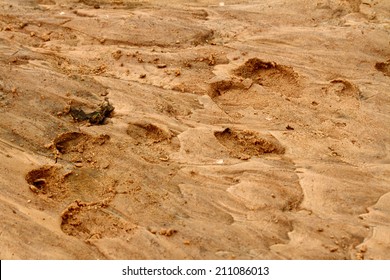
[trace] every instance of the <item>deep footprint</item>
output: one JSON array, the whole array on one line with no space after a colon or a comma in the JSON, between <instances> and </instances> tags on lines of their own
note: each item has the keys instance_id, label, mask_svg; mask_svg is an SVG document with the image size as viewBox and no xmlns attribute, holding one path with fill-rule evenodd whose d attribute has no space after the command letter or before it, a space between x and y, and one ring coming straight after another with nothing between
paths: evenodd
<instances>
[{"instance_id":1,"label":"deep footprint","mask_svg":"<svg viewBox=\"0 0 390 280\"><path fill-rule=\"evenodd\" d=\"M221 132L215 132L214 134L218 141L230 151L231 156L242 159L248 159L253 156L258 157L265 154L283 154L285 151L284 147L271 135L266 135L262 136L255 132L249 131L238 131L227 128Z\"/></svg>"},{"instance_id":2,"label":"deep footprint","mask_svg":"<svg viewBox=\"0 0 390 280\"><path fill-rule=\"evenodd\" d=\"M46 165L28 172L25 178L29 186L31 191L38 194L50 199L61 199L67 196L67 189L64 185L65 177L70 174L65 172L60 167Z\"/></svg>"},{"instance_id":3,"label":"deep footprint","mask_svg":"<svg viewBox=\"0 0 390 280\"><path fill-rule=\"evenodd\" d=\"M375 64L375 68L379 71L383 73L385 75L390 77L390 59L385 62L379 62Z\"/></svg>"},{"instance_id":4,"label":"deep footprint","mask_svg":"<svg viewBox=\"0 0 390 280\"><path fill-rule=\"evenodd\" d=\"M271 89L283 95L290 97L300 97L300 82L299 75L294 71L292 67L281 65L274 62L266 62L257 58L252 58L247 61L242 65L232 72L236 75L245 78L251 78L254 82Z\"/></svg>"},{"instance_id":5,"label":"deep footprint","mask_svg":"<svg viewBox=\"0 0 390 280\"><path fill-rule=\"evenodd\" d=\"M101 150L103 145L111 138L107 135L101 135L97 137L94 137L84 133L76 132L68 132L58 136L54 139L53 143L54 148L62 159L73 162L81 162L94 163L96 160L96 154L99 154L99 150Z\"/></svg>"}]
</instances>

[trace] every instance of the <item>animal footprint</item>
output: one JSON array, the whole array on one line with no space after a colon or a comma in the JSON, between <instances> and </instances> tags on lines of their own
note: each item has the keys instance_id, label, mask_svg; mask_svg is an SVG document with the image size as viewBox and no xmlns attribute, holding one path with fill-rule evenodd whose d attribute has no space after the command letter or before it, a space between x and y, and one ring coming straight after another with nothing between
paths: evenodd
<instances>
[{"instance_id":1,"label":"animal footprint","mask_svg":"<svg viewBox=\"0 0 390 280\"><path fill-rule=\"evenodd\" d=\"M271 135L266 135L262 136L256 132L250 131L238 131L227 128L221 132L215 132L214 134L218 141L229 150L231 155L234 157L242 159L248 159L252 156L260 156L264 154L283 154L285 151L284 147Z\"/></svg>"},{"instance_id":2,"label":"animal footprint","mask_svg":"<svg viewBox=\"0 0 390 280\"><path fill-rule=\"evenodd\" d=\"M107 135L101 135L97 137L94 137L84 133L76 132L67 132L56 137L53 142L53 147L56 152L58 157L65 160L76 163L88 163L93 165L96 161L96 155L100 153L103 148L102 146L111 138Z\"/></svg>"},{"instance_id":3,"label":"animal footprint","mask_svg":"<svg viewBox=\"0 0 390 280\"><path fill-rule=\"evenodd\" d=\"M39 194L51 199L61 199L67 195L67 190L64 183L66 176L70 174L65 172L61 167L45 165L37 169L35 169L29 172L28 173L25 178L32 192Z\"/></svg>"},{"instance_id":4,"label":"animal footprint","mask_svg":"<svg viewBox=\"0 0 390 280\"><path fill-rule=\"evenodd\" d=\"M383 74L390 77L390 59L385 62L379 62L375 64L375 68L379 71L383 73L385 73Z\"/></svg>"},{"instance_id":5,"label":"animal footprint","mask_svg":"<svg viewBox=\"0 0 390 280\"><path fill-rule=\"evenodd\" d=\"M154 124L146 122L138 122L140 123L135 123L129 124L127 131L127 134L136 140L140 142L158 143L171 140L173 136L173 134L167 129L160 128L160 127Z\"/></svg>"},{"instance_id":6,"label":"animal footprint","mask_svg":"<svg viewBox=\"0 0 390 280\"><path fill-rule=\"evenodd\" d=\"M125 220L112 214L108 209L108 204L103 202L93 203L89 203L78 201L76 201L69 205L63 212L61 216L61 228L63 232L69 235L77 237L84 240L97 239L108 237L127 236L136 226Z\"/></svg>"},{"instance_id":7,"label":"animal footprint","mask_svg":"<svg viewBox=\"0 0 390 280\"><path fill-rule=\"evenodd\" d=\"M173 152L178 151L180 147L180 143L175 134L168 129L148 122L138 122L136 123L132 123L128 125L127 133L133 140L136 147L133 149L135 153L139 154L142 158L149 162L155 162L161 160L165 161L169 160L169 154Z\"/></svg>"},{"instance_id":8,"label":"animal footprint","mask_svg":"<svg viewBox=\"0 0 390 280\"><path fill-rule=\"evenodd\" d=\"M346 80L342 79L335 79L330 82L330 84L327 89L327 94L332 93L337 95L341 97L345 96L346 97L353 97L357 99L361 98L360 97L360 91L358 87L350 82Z\"/></svg>"},{"instance_id":9,"label":"animal footprint","mask_svg":"<svg viewBox=\"0 0 390 280\"><path fill-rule=\"evenodd\" d=\"M300 97L300 79L298 74L294 71L292 67L281 65L274 62L266 62L257 58L252 58L247 61L242 65L233 71L234 75L240 76L244 78L250 78L256 83L275 91L283 95L290 97Z\"/></svg>"}]
</instances>

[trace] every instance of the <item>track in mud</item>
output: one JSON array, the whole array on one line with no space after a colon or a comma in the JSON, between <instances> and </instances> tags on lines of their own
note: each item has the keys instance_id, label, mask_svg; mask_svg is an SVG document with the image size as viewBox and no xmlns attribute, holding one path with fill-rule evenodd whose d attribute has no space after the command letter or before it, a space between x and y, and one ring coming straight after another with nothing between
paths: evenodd
<instances>
[{"instance_id":1,"label":"track in mud","mask_svg":"<svg viewBox=\"0 0 390 280\"><path fill-rule=\"evenodd\" d=\"M65 1L61 6L55 1L32 1L27 5L3 5L0 17L1 41L0 75L1 153L5 161L0 167L11 178L1 178L1 183L8 187L16 183L21 188L6 187L0 198L8 197L10 205L22 205L25 229L20 226L17 214L8 221L21 231L47 232L47 246L62 248L57 255L45 247L44 253L19 247L14 243L4 250L4 258L16 258L11 251L19 251L19 258L196 259L283 259L304 258L351 259L383 256L368 231L381 215L371 209L365 217L365 210L388 193L381 164L387 161L387 132L381 118L388 100L382 93L388 79L388 54L378 55L383 44L380 29L362 11L361 1L305 7L308 13L300 13L291 1L278 7L256 3L217 7L206 5L164 7L142 1L119 1L113 6L107 1ZM364 25L372 25L371 38L378 36L375 42L366 42ZM380 81L375 84L366 81L366 74ZM351 52L342 56L337 51L339 46ZM351 47L345 38L347 29L350 41L360 43ZM106 115L102 104L114 106ZM39 248L41 242L33 240L30 247ZM364 53L365 61L355 60ZM374 169L371 176L366 163ZM369 194L364 190L371 185Z\"/></svg>"}]
</instances>

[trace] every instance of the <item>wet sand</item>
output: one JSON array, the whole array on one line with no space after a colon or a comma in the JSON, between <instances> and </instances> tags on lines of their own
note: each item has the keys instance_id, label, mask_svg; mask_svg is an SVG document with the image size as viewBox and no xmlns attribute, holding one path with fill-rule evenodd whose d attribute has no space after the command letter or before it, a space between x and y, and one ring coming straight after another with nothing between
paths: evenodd
<instances>
[{"instance_id":1,"label":"wet sand","mask_svg":"<svg viewBox=\"0 0 390 280\"><path fill-rule=\"evenodd\" d=\"M325 1L224 1L188 1L30 0L2 0L0 4L0 231L0 259L390 259L390 19L390 4L385 1Z\"/></svg>"}]
</instances>

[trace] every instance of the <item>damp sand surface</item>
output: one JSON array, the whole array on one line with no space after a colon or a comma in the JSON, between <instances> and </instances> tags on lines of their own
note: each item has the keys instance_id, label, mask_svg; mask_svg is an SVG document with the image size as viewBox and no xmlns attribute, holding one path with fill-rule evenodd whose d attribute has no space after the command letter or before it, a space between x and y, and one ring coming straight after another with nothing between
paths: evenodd
<instances>
[{"instance_id":1,"label":"damp sand surface","mask_svg":"<svg viewBox=\"0 0 390 280\"><path fill-rule=\"evenodd\" d=\"M390 259L390 133L390 4L386 1L291 0L279 1L200 1L18 0L1 0L0 8L0 259Z\"/></svg>"}]
</instances>

